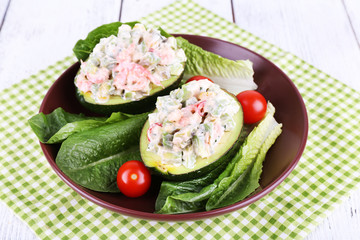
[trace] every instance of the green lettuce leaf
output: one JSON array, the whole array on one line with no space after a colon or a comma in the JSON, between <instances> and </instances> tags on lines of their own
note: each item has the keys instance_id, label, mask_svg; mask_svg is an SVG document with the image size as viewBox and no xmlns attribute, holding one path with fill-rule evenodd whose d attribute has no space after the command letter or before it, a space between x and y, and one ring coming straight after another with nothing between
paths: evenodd
<instances>
[{"instance_id":1,"label":"green lettuce leaf","mask_svg":"<svg viewBox=\"0 0 360 240\"><path fill-rule=\"evenodd\" d=\"M257 85L254 83L253 76L254 72L252 66L252 62L248 60L238 60L234 61L220 56L211 52L205 50L200 47L190 43L182 37L177 37L177 43L185 52L187 59L184 76L185 81L192 76L197 75L202 75L211 78L216 83L233 94L237 94L242 91L247 90L252 90L257 89Z\"/></svg>"},{"instance_id":2,"label":"green lettuce leaf","mask_svg":"<svg viewBox=\"0 0 360 240\"><path fill-rule=\"evenodd\" d=\"M87 130L70 136L62 143L56 158L56 164L66 175L76 183L91 190L103 192L119 192L116 183L116 177L119 167L125 162L129 160L141 160L139 145L139 139L143 125L147 119L148 113L143 113L122 121L114 122L99 127L93 128Z\"/></svg>"},{"instance_id":3,"label":"green lettuce leaf","mask_svg":"<svg viewBox=\"0 0 360 240\"><path fill-rule=\"evenodd\" d=\"M187 203L181 203L184 202L182 199L176 199L171 197L175 196L179 196L183 194L193 194L198 195L201 190L212 183L218 177L221 172L226 166L224 165L205 175L199 178L194 179L186 181L172 181L164 181L162 182L158 196L156 200L155 209L156 213L166 214L179 213L199 211L203 209L206 204L198 205L196 201L187 201Z\"/></svg>"},{"instance_id":4,"label":"green lettuce leaf","mask_svg":"<svg viewBox=\"0 0 360 240\"><path fill-rule=\"evenodd\" d=\"M247 176L242 183L238 189L234 188L233 192L234 190L237 193L233 195L234 197L227 200L231 202L230 204L240 201L244 199L258 189L260 186L259 182L262 171L263 162L265 159L266 154L277 138L281 134L281 130L282 124L277 124L267 138L263 144L251 168L247 169L249 170ZM237 184L232 184L235 186Z\"/></svg>"},{"instance_id":5,"label":"green lettuce leaf","mask_svg":"<svg viewBox=\"0 0 360 240\"><path fill-rule=\"evenodd\" d=\"M282 124L277 123L273 115L274 115L275 109L269 101L267 112L265 117L254 130L250 133L245 142L242 146L237 156L234 157L239 159L238 160L230 176L222 179L216 189L212 193L206 204L206 210L210 210L226 206L242 200L257 189L261 173L262 163L264 160L267 152L281 132Z\"/></svg>"},{"instance_id":6,"label":"green lettuce leaf","mask_svg":"<svg viewBox=\"0 0 360 240\"><path fill-rule=\"evenodd\" d=\"M69 113L65 111L61 108L57 108L51 114L38 113L28 120L28 122L33 131L42 143L53 144L63 142L67 138L73 134L114 122L122 121L131 117L135 115L126 114L118 112L112 114L109 118L99 117L88 117L82 114L75 114Z\"/></svg>"}]
</instances>

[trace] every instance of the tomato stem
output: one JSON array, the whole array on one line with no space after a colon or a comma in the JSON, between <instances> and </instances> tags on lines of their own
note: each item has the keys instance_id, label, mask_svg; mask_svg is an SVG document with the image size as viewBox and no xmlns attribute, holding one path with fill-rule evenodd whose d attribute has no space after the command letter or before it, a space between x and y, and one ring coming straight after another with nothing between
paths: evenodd
<instances>
[{"instance_id":1,"label":"tomato stem","mask_svg":"<svg viewBox=\"0 0 360 240\"><path fill-rule=\"evenodd\" d=\"M131 174L131 179L133 180L137 180L138 177L137 174Z\"/></svg>"}]
</instances>

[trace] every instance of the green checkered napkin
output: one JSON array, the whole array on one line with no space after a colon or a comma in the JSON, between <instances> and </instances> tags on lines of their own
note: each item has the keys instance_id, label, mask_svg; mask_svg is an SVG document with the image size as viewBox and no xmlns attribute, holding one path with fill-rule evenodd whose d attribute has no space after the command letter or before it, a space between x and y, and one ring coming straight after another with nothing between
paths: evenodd
<instances>
[{"instance_id":1,"label":"green checkered napkin","mask_svg":"<svg viewBox=\"0 0 360 240\"><path fill-rule=\"evenodd\" d=\"M59 75L76 60L69 57L5 90L0 95L0 115L1 119L0 136L2 142L0 156L0 178L1 200L29 225L38 236L43 239L69 238L74 239L183 239L226 239L251 238L302 239L353 191L359 186L360 178L359 172L360 138L360 94L291 54L287 53L190 1L178 1L140 20L144 23L162 26L167 32L205 35L233 42L248 48L266 57L278 65L294 82L303 96L308 110L310 125L308 143L303 155L297 167L281 185L264 198L247 207L224 216L199 221L177 222L160 222L137 219L111 212L83 198L66 185L53 171L42 153L36 137L27 124L27 119L37 113L43 97L50 86Z\"/></svg>"}]
</instances>

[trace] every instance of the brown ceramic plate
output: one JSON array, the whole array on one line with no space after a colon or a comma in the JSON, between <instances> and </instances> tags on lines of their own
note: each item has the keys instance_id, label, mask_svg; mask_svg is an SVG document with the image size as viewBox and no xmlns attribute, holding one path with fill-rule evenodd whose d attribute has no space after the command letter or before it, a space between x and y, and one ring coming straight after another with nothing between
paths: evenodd
<instances>
[{"instance_id":1,"label":"brown ceramic plate","mask_svg":"<svg viewBox=\"0 0 360 240\"><path fill-rule=\"evenodd\" d=\"M258 85L258 89L266 98L272 102L276 109L275 118L283 124L283 132L269 151L266 157L260 182L262 190L244 200L229 206L214 210L205 212L171 215L154 214L154 207L161 180L153 177L152 185L148 193L137 199L128 198L120 194L95 192L82 187L70 180L55 164L55 160L59 145L51 145L41 144L42 149L51 166L63 181L82 196L103 207L122 214L140 218L164 221L177 221L201 219L225 214L253 203L270 192L286 178L294 168L299 160L305 147L308 130L308 121L305 106L301 96L292 81L275 65L263 57L243 47L224 41L207 37L191 35L176 35L186 38L192 43L212 52L233 60L244 59L249 59L254 63L255 81ZM78 103L75 97L74 77L79 68L79 64L75 63L58 78L47 93L41 105L40 112L49 113L59 106L69 112L91 114Z\"/></svg>"}]
</instances>

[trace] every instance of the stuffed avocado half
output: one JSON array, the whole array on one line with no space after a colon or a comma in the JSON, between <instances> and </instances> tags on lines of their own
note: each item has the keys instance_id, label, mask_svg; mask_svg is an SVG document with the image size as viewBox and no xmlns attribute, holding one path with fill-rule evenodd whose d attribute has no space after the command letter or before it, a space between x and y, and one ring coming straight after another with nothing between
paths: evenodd
<instances>
[{"instance_id":1,"label":"stuffed avocado half","mask_svg":"<svg viewBox=\"0 0 360 240\"><path fill-rule=\"evenodd\" d=\"M103 35L97 34L98 28L89 34L90 40L86 39L78 42L73 51L80 54L80 69L75 78L75 83L77 90L76 94L78 99L83 106L94 112L107 115L113 112L136 113L146 112L155 108L156 97L167 94L172 90L177 88L182 78L185 67L186 59L184 51L177 46L177 42L175 38L167 34L160 29L151 28L147 29L143 24L135 23L111 25L111 30L106 30L105 26L100 29ZM93 42L99 41L88 48L89 54L83 55L81 51L74 51L77 49L84 49L83 43L91 42L93 36Z\"/></svg>"},{"instance_id":2,"label":"stuffed avocado half","mask_svg":"<svg viewBox=\"0 0 360 240\"><path fill-rule=\"evenodd\" d=\"M243 114L241 106L234 95L222 89L217 85L207 80L191 81L180 88L172 91L170 95L159 97L156 103L156 110L149 115L148 119L143 128L140 138L140 151L142 159L146 166L155 172L161 174L164 178L177 181L196 178L228 163L239 148L239 138L243 125Z\"/></svg>"}]
</instances>

